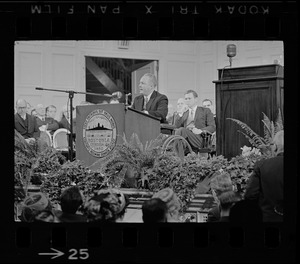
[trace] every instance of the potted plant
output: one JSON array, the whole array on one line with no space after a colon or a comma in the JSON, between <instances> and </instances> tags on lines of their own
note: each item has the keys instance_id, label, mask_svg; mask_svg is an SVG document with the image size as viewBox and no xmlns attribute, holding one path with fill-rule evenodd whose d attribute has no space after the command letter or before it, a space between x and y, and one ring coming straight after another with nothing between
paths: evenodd
<instances>
[{"instance_id":1,"label":"potted plant","mask_svg":"<svg viewBox=\"0 0 300 264\"><path fill-rule=\"evenodd\" d=\"M263 155L270 157L274 156L275 154L270 146L273 141L275 134L279 131L284 129L284 128L281 111L278 108L278 113L275 121L274 122L270 120L268 116L264 113L262 113L263 115L263 119L262 119L264 131L264 135L263 137L259 135L254 131L245 123L237 119L231 118L226 118L238 124L243 130L243 131L238 130L238 132L242 133L248 140L251 145L256 148L260 150Z\"/></svg>"},{"instance_id":2,"label":"potted plant","mask_svg":"<svg viewBox=\"0 0 300 264\"><path fill-rule=\"evenodd\" d=\"M101 165L99 171L107 176L111 185L114 185L114 187L145 188L147 183L147 176L145 172L153 167L156 157L161 154L162 150L162 144L165 139L165 135L161 134L155 139L148 142L148 140L145 145L142 144L137 135L138 134L133 133L129 140L124 135L122 144L116 146L115 150L112 153Z\"/></svg>"}]
</instances>

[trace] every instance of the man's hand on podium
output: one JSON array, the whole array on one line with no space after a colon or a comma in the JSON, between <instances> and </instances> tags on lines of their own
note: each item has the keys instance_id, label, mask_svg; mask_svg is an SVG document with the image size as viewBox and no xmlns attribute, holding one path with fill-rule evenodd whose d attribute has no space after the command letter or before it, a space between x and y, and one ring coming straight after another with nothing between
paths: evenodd
<instances>
[{"instance_id":1,"label":"man's hand on podium","mask_svg":"<svg viewBox=\"0 0 300 264\"><path fill-rule=\"evenodd\" d=\"M143 110L143 113L149 114L150 113L146 110Z\"/></svg>"}]
</instances>

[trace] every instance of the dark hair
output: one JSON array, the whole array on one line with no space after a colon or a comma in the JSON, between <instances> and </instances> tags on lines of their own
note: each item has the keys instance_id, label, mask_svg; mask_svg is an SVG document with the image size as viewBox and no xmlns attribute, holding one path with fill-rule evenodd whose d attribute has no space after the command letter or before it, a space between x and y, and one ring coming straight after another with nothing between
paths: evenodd
<instances>
[{"instance_id":1,"label":"dark hair","mask_svg":"<svg viewBox=\"0 0 300 264\"><path fill-rule=\"evenodd\" d=\"M75 214L79 207L83 202L81 194L79 188L76 186L71 186L63 191L60 197L60 204L62 211L66 213Z\"/></svg>"},{"instance_id":2,"label":"dark hair","mask_svg":"<svg viewBox=\"0 0 300 264\"><path fill-rule=\"evenodd\" d=\"M187 94L192 93L195 99L196 98L198 97L198 94L193 90L188 90L184 93Z\"/></svg>"},{"instance_id":3,"label":"dark hair","mask_svg":"<svg viewBox=\"0 0 300 264\"><path fill-rule=\"evenodd\" d=\"M162 222L166 222L167 217L166 215L168 210L167 205L165 202L158 198L152 198L150 199L145 201L142 206L142 210L143 216L142 216L144 224L145 223L151 223Z\"/></svg>"}]
</instances>

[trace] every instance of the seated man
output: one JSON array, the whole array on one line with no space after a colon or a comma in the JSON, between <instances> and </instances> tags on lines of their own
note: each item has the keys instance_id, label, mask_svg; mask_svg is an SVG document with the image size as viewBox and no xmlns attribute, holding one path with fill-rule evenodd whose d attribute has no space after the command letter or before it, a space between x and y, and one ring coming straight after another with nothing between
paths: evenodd
<instances>
[{"instance_id":1,"label":"seated man","mask_svg":"<svg viewBox=\"0 0 300 264\"><path fill-rule=\"evenodd\" d=\"M139 88L141 95L135 97L132 108L136 110L142 111L147 114L160 118L160 123L166 123L166 118L168 111L168 99L165 95L158 93L155 89L157 85L157 81L155 75L150 73L147 73L140 78Z\"/></svg>"},{"instance_id":2,"label":"seated man","mask_svg":"<svg viewBox=\"0 0 300 264\"><path fill-rule=\"evenodd\" d=\"M40 131L37 124L36 117L31 115L27 113L27 104L25 100L23 99L18 99L16 102L16 108L17 112L15 115L15 129L24 137L27 142L27 143L32 144L36 142L40 135Z\"/></svg>"},{"instance_id":3,"label":"seated man","mask_svg":"<svg viewBox=\"0 0 300 264\"><path fill-rule=\"evenodd\" d=\"M70 126L71 122L70 123L71 115L70 110L68 106L66 105L64 105L60 114L59 124L59 128L65 128L69 130L69 131L71 130ZM73 123L72 121L73 129L73 134L75 134L76 128L76 117L74 117L74 112L75 108L73 106Z\"/></svg>"},{"instance_id":4,"label":"seated man","mask_svg":"<svg viewBox=\"0 0 300 264\"><path fill-rule=\"evenodd\" d=\"M179 98L177 102L177 110L173 115L171 124L174 125L177 119L179 119L183 114L185 112L188 110L188 106L186 105L185 100L184 98Z\"/></svg>"},{"instance_id":5,"label":"seated man","mask_svg":"<svg viewBox=\"0 0 300 264\"><path fill-rule=\"evenodd\" d=\"M213 113L212 106L212 101L209 99L204 99L202 102L202 106L206 108L209 108ZM211 144L214 149L214 153L215 152L216 146L216 133L215 131L212 135ZM214 113L214 118L216 122L216 116Z\"/></svg>"},{"instance_id":6,"label":"seated man","mask_svg":"<svg viewBox=\"0 0 300 264\"><path fill-rule=\"evenodd\" d=\"M188 90L185 94L185 102L189 109L189 110L183 113L184 114L179 114L179 118L175 121L175 125L178 129L177 128L174 135L179 135L185 138L190 144L192 148L196 150L202 147L202 140L201 133L207 131L211 133L215 132L216 127L214 118L212 113L210 109L198 106L197 107L198 95L194 90Z\"/></svg>"},{"instance_id":7,"label":"seated man","mask_svg":"<svg viewBox=\"0 0 300 264\"><path fill-rule=\"evenodd\" d=\"M45 122L47 126L47 130L49 130L52 135L59 127L59 122L54 119L56 114L56 107L53 105L49 105L51 106L46 107L46 115Z\"/></svg>"},{"instance_id":8,"label":"seated man","mask_svg":"<svg viewBox=\"0 0 300 264\"><path fill-rule=\"evenodd\" d=\"M35 109L37 114L36 113L36 118L37 124L39 128L40 131L44 131L47 130L47 126L45 120L45 108L42 104L38 104Z\"/></svg>"}]
</instances>

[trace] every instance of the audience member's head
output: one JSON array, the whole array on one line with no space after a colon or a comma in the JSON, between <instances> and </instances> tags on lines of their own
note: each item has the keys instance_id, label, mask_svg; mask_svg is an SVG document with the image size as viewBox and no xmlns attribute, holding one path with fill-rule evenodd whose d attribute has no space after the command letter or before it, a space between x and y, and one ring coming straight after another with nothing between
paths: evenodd
<instances>
[{"instance_id":1,"label":"audience member's head","mask_svg":"<svg viewBox=\"0 0 300 264\"><path fill-rule=\"evenodd\" d=\"M20 219L25 222L33 222L35 218L41 211L46 210L52 210L52 206L50 201L48 199L43 193L39 192L37 193L33 193L29 194L25 199L24 198L22 211Z\"/></svg>"},{"instance_id":2,"label":"audience member's head","mask_svg":"<svg viewBox=\"0 0 300 264\"><path fill-rule=\"evenodd\" d=\"M198 94L193 90L188 90L187 92L186 90L185 97L185 101L186 105L190 108L195 107L193 106L197 105L198 101Z\"/></svg>"},{"instance_id":3,"label":"audience member's head","mask_svg":"<svg viewBox=\"0 0 300 264\"><path fill-rule=\"evenodd\" d=\"M274 151L275 153L279 153L284 152L284 130L282 130L278 131L275 135L272 143L274 144L272 144L274 147Z\"/></svg>"},{"instance_id":4,"label":"audience member's head","mask_svg":"<svg viewBox=\"0 0 300 264\"><path fill-rule=\"evenodd\" d=\"M83 201L82 195L78 187L79 186L73 186L69 187L63 191L60 197L60 203L61 209L64 213L75 214L80 206L82 205Z\"/></svg>"},{"instance_id":5,"label":"audience member's head","mask_svg":"<svg viewBox=\"0 0 300 264\"><path fill-rule=\"evenodd\" d=\"M230 209L234 203L239 201L243 198L238 193L234 191L234 187L231 180L230 175L227 173L220 173L218 172L212 179L210 183L210 188L211 186L212 193L216 201L221 207L223 209Z\"/></svg>"},{"instance_id":6,"label":"audience member's head","mask_svg":"<svg viewBox=\"0 0 300 264\"><path fill-rule=\"evenodd\" d=\"M164 188L166 189L163 189L154 194L152 198L158 198L165 202L167 206L168 210L167 217L167 221L170 222L175 222L179 221L179 211L181 206L180 202L178 198L172 189L168 188Z\"/></svg>"},{"instance_id":7,"label":"audience member's head","mask_svg":"<svg viewBox=\"0 0 300 264\"><path fill-rule=\"evenodd\" d=\"M18 99L16 102L16 110L18 114L22 117L24 117L26 115L27 111L27 102L23 99Z\"/></svg>"},{"instance_id":8,"label":"audience member's head","mask_svg":"<svg viewBox=\"0 0 300 264\"><path fill-rule=\"evenodd\" d=\"M97 221L103 221L114 222L119 219L123 219L128 203L128 198L120 190L112 188L102 189L98 191L96 195L91 198L84 204L83 209L84 214L87 216L88 222Z\"/></svg>"},{"instance_id":9,"label":"audience member's head","mask_svg":"<svg viewBox=\"0 0 300 264\"><path fill-rule=\"evenodd\" d=\"M139 87L140 93L144 95L144 96L148 96L154 90L157 85L157 80L154 74L150 73L147 73L143 75L140 80Z\"/></svg>"},{"instance_id":10,"label":"audience member's head","mask_svg":"<svg viewBox=\"0 0 300 264\"><path fill-rule=\"evenodd\" d=\"M35 109L37 113L38 116L43 117L45 116L45 108L42 104L38 104Z\"/></svg>"},{"instance_id":11,"label":"audience member's head","mask_svg":"<svg viewBox=\"0 0 300 264\"><path fill-rule=\"evenodd\" d=\"M152 198L150 199L145 201L142 206L142 213L143 223L148 223L167 222L167 218L168 208L166 202L163 201L159 198Z\"/></svg>"},{"instance_id":12,"label":"audience member's head","mask_svg":"<svg viewBox=\"0 0 300 264\"><path fill-rule=\"evenodd\" d=\"M53 118L55 118L57 109L56 108L54 105L50 105L46 107L46 117Z\"/></svg>"}]
</instances>

